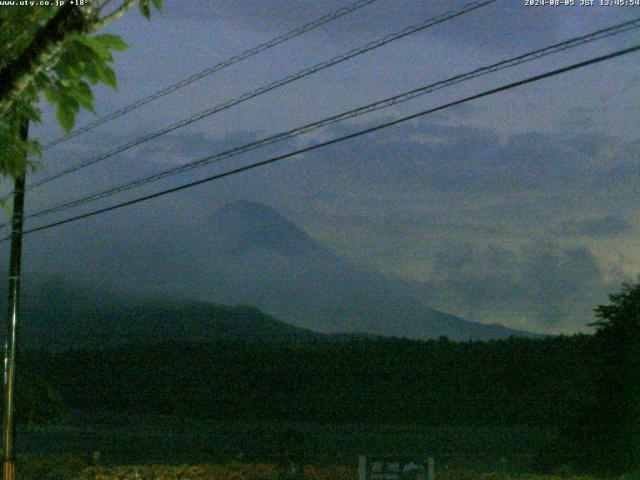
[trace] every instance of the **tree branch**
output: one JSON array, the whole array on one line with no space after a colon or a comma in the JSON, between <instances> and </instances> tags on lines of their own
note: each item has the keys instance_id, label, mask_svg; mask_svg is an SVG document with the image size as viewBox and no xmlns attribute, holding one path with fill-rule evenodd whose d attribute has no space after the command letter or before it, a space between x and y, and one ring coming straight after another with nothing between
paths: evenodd
<instances>
[{"instance_id":1,"label":"tree branch","mask_svg":"<svg viewBox=\"0 0 640 480\"><path fill-rule=\"evenodd\" d=\"M86 33L100 29L108 25L120 17L135 4L136 0L123 0L122 4L115 10L103 18L99 18L84 8L68 3L60 7L52 19L43 27L37 31L28 47L0 70L0 118L3 117L21 95L34 81L37 75L45 69L56 64L63 47L64 42L72 35L78 33Z\"/></svg>"},{"instance_id":2,"label":"tree branch","mask_svg":"<svg viewBox=\"0 0 640 480\"><path fill-rule=\"evenodd\" d=\"M100 30L119 18L128 10L135 4L136 0L124 0L122 4L115 10L109 14L102 18L92 24L91 30L93 31ZM107 2L105 6L109 3Z\"/></svg>"},{"instance_id":3,"label":"tree branch","mask_svg":"<svg viewBox=\"0 0 640 480\"><path fill-rule=\"evenodd\" d=\"M4 116L21 94L30 86L34 79L59 53L65 40L72 34L85 32L87 23L83 10L75 5L67 4L59 8L59 9L51 20L43 27L36 32L30 44L15 58L6 65L0 72L0 117Z\"/></svg>"}]
</instances>

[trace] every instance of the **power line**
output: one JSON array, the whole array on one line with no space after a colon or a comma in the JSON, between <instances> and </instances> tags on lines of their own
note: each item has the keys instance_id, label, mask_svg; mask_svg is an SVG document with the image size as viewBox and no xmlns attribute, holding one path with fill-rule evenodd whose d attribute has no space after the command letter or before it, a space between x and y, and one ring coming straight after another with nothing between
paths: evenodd
<instances>
[{"instance_id":1,"label":"power line","mask_svg":"<svg viewBox=\"0 0 640 480\"><path fill-rule=\"evenodd\" d=\"M379 0L358 0L352 4L338 9L333 12L318 18L308 23L236 55L194 74L187 78L166 87L118 110L114 111L44 145L41 149L44 151L93 129L121 116L125 115L147 104L170 94L184 87L210 75L290 40L373 3Z\"/></svg>"},{"instance_id":2,"label":"power line","mask_svg":"<svg viewBox=\"0 0 640 480\"><path fill-rule=\"evenodd\" d=\"M78 206L141 186L156 181L217 162L269 145L288 139L294 138L318 129L411 100L415 98L459 83L535 60L543 57L583 45L587 43L606 38L640 27L640 18L625 22L556 44L514 57L486 66L391 97L317 121L219 153L213 156L168 169L146 177L82 197L36 211L24 217L31 218L50 214Z\"/></svg>"},{"instance_id":3,"label":"power line","mask_svg":"<svg viewBox=\"0 0 640 480\"><path fill-rule=\"evenodd\" d=\"M472 1L458 10L447 12L381 38L326 61L305 69L259 88L251 92L246 93L222 103L147 135L115 148L99 156L58 172L28 186L27 190L35 188L58 178L86 167L125 151L200 120L266 93L355 57L435 25L439 24L495 2L496 0Z\"/></svg>"},{"instance_id":4,"label":"power line","mask_svg":"<svg viewBox=\"0 0 640 480\"><path fill-rule=\"evenodd\" d=\"M326 61L305 69L235 98L194 115L157 131L134 140L109 151L92 159L80 163L62 170L27 186L25 190L30 190L54 180L94 164L154 139L196 122L217 113L271 91L368 52L405 37L493 3L498 0L479 0L469 3L460 9L442 14L406 28L401 31L394 33ZM9 198L10 194L0 198L1 199Z\"/></svg>"},{"instance_id":5,"label":"power line","mask_svg":"<svg viewBox=\"0 0 640 480\"><path fill-rule=\"evenodd\" d=\"M221 173L182 185L103 208L51 223L24 231L24 235L33 233L101 214L156 198L247 171L315 150L358 137L412 120L436 112L524 85L532 83L584 67L602 62L640 50L640 45L638 45L585 61L577 63L495 88L452 102L416 113L388 122L353 133L339 137L258 162ZM11 237L5 237L2 241L7 241Z\"/></svg>"}]
</instances>

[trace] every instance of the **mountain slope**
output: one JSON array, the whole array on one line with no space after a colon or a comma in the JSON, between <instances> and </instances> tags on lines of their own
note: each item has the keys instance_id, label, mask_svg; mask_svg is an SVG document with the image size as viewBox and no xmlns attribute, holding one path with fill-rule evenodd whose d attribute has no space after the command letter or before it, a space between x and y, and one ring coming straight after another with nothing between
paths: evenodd
<instances>
[{"instance_id":1,"label":"mountain slope","mask_svg":"<svg viewBox=\"0 0 640 480\"><path fill-rule=\"evenodd\" d=\"M206 285L205 298L217 302L231 304L251 304L291 324L325 332L345 332L358 331L381 335L424 339L445 336L458 340L482 340L530 334L494 324L488 325L468 321L431 308L424 304L424 285L417 282L401 281L376 272L362 269L328 250L272 208L262 204L243 201L225 205L209 217L207 224L192 232L192 238L202 246L208 244L211 253L198 271L193 271L201 285Z\"/></svg>"},{"instance_id":2,"label":"mountain slope","mask_svg":"<svg viewBox=\"0 0 640 480\"><path fill-rule=\"evenodd\" d=\"M82 290L47 278L42 284L26 287L20 320L20 346L28 349L51 348L59 349L98 348L116 347L127 344L174 342L211 343L215 342L241 340L247 342L312 342L332 340L329 336L287 324L251 306L227 306L186 300L146 299L128 297L102 289Z\"/></svg>"},{"instance_id":3,"label":"mountain slope","mask_svg":"<svg viewBox=\"0 0 640 480\"><path fill-rule=\"evenodd\" d=\"M392 278L354 265L324 247L273 209L265 205L243 201L227 205L209 215L205 222L198 223L152 248L145 242L121 252L121 258L96 258L95 262L108 262L125 275L135 265L143 275L125 286L92 285L82 278L73 287L65 283L65 276L25 275L20 345L27 348L52 347L61 348L104 347L130 343L172 341L214 342L227 339L250 341L325 341L348 338L351 333L424 339L446 336L453 340L483 340L532 335L495 324L487 325L469 321L431 308L424 303L424 284ZM227 307L223 305L250 305L254 307ZM1 301L7 297L0 291Z\"/></svg>"}]
</instances>

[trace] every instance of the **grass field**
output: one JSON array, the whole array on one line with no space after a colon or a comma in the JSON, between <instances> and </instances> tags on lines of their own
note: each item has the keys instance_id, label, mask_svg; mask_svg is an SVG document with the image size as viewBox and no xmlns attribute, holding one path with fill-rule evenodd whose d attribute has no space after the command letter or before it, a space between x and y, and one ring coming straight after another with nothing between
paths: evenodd
<instances>
[{"instance_id":1,"label":"grass field","mask_svg":"<svg viewBox=\"0 0 640 480\"><path fill-rule=\"evenodd\" d=\"M495 471L512 474L532 472L532 462L539 448L554 434L548 429L525 427L436 427L412 425L399 426L348 424L333 425L306 423L272 423L212 422L164 417L144 418L129 419L127 424L116 418L94 418L68 425L53 427L40 431L19 430L18 437L19 452L32 456L55 456L68 453L89 460L93 451L100 451L102 465L144 464L189 465L226 463L234 461L256 429L260 431L257 441L265 444L276 443L281 432L294 431L300 435L302 457L306 463L321 466L355 466L358 454L377 454L427 455L434 457L438 468L461 469L472 471Z\"/></svg>"},{"instance_id":2,"label":"grass field","mask_svg":"<svg viewBox=\"0 0 640 480\"><path fill-rule=\"evenodd\" d=\"M18 480L219 480L281 480L285 479L310 480L356 480L358 476L356 469L342 466L321 467L304 465L296 476L284 476L275 465L267 464L255 464L237 463L170 466L162 465L140 465L101 467L80 467L76 464L71 464L65 469L58 468L52 462L42 461L29 467L21 466L18 470ZM462 470L450 470L445 473L436 471L436 480L601 480L590 476L531 475L527 474L509 475L499 472L474 472ZM636 480L636 477L627 476L615 480Z\"/></svg>"}]
</instances>

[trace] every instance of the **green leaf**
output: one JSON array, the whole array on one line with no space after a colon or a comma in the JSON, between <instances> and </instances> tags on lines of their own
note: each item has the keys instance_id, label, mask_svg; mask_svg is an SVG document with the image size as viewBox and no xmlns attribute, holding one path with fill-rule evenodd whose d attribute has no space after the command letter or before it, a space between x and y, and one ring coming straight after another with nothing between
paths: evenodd
<instances>
[{"instance_id":1,"label":"green leaf","mask_svg":"<svg viewBox=\"0 0 640 480\"><path fill-rule=\"evenodd\" d=\"M140 0L139 5L140 11L145 18L150 19L151 14L150 9L150 1L148 0Z\"/></svg>"},{"instance_id":2,"label":"green leaf","mask_svg":"<svg viewBox=\"0 0 640 480\"><path fill-rule=\"evenodd\" d=\"M57 104L59 102L59 98L60 98L58 90L52 86L47 86L44 90L45 96L49 102L53 104Z\"/></svg>"},{"instance_id":3,"label":"green leaf","mask_svg":"<svg viewBox=\"0 0 640 480\"><path fill-rule=\"evenodd\" d=\"M59 62L55 69L55 73L60 81L64 79L69 79L71 80L79 78L84 75L83 67L82 63L78 61L75 64ZM53 82L53 80L49 80L49 84Z\"/></svg>"},{"instance_id":4,"label":"green leaf","mask_svg":"<svg viewBox=\"0 0 640 480\"><path fill-rule=\"evenodd\" d=\"M100 42L94 39L94 37L80 37L76 43L75 50L80 60L83 62L95 61L97 59L101 59L104 61L112 61L113 59L108 49Z\"/></svg>"},{"instance_id":5,"label":"green leaf","mask_svg":"<svg viewBox=\"0 0 640 480\"><path fill-rule=\"evenodd\" d=\"M71 131L75 122L75 115L71 110L60 107L58 107L56 113L56 117L59 123L63 128L67 132Z\"/></svg>"},{"instance_id":6,"label":"green leaf","mask_svg":"<svg viewBox=\"0 0 640 480\"><path fill-rule=\"evenodd\" d=\"M76 78L82 76L83 70L83 63L77 50L77 42L69 42L68 46L53 70L58 76L60 78Z\"/></svg>"},{"instance_id":7,"label":"green leaf","mask_svg":"<svg viewBox=\"0 0 640 480\"><path fill-rule=\"evenodd\" d=\"M42 166L42 146L38 140L29 140L27 143L27 148L26 152L28 156L26 162L27 167L32 171L34 171L38 168ZM37 158L34 161L33 157Z\"/></svg>"},{"instance_id":8,"label":"green leaf","mask_svg":"<svg viewBox=\"0 0 640 480\"><path fill-rule=\"evenodd\" d=\"M120 37L116 35L108 34L102 34L100 35L96 35L90 38L105 48L111 50L122 51L126 51L130 46Z\"/></svg>"},{"instance_id":9,"label":"green leaf","mask_svg":"<svg viewBox=\"0 0 640 480\"><path fill-rule=\"evenodd\" d=\"M100 58L100 49L102 49L102 45L94 45L93 42L87 41L78 41L74 43L73 53L77 57L77 61L84 63L91 63L96 61L96 59Z\"/></svg>"},{"instance_id":10,"label":"green leaf","mask_svg":"<svg viewBox=\"0 0 640 480\"><path fill-rule=\"evenodd\" d=\"M88 80L93 84L97 83L100 79L100 76L96 67L94 63L91 63L84 65L84 72Z\"/></svg>"},{"instance_id":11,"label":"green leaf","mask_svg":"<svg viewBox=\"0 0 640 480\"><path fill-rule=\"evenodd\" d=\"M93 92L87 83L83 81L79 81L76 87L75 91L79 98L81 98L89 103L93 102L94 98Z\"/></svg>"},{"instance_id":12,"label":"green leaf","mask_svg":"<svg viewBox=\"0 0 640 480\"><path fill-rule=\"evenodd\" d=\"M35 78L35 84L37 87L39 91L52 81L46 73L42 72L39 72Z\"/></svg>"},{"instance_id":13,"label":"green leaf","mask_svg":"<svg viewBox=\"0 0 640 480\"><path fill-rule=\"evenodd\" d=\"M162 10L163 2L163 0L152 0L155 7L159 12Z\"/></svg>"},{"instance_id":14,"label":"green leaf","mask_svg":"<svg viewBox=\"0 0 640 480\"><path fill-rule=\"evenodd\" d=\"M113 89L117 89L117 81L115 71L105 64L103 67L103 73L102 80L105 84Z\"/></svg>"},{"instance_id":15,"label":"green leaf","mask_svg":"<svg viewBox=\"0 0 640 480\"><path fill-rule=\"evenodd\" d=\"M42 147L41 143L37 140L30 140L28 146L28 153L32 154L38 157L42 157Z\"/></svg>"},{"instance_id":16,"label":"green leaf","mask_svg":"<svg viewBox=\"0 0 640 480\"><path fill-rule=\"evenodd\" d=\"M76 114L79 110L79 104L73 97L63 96L58 104L58 107L56 113L57 119L60 124L67 133L71 131L75 123Z\"/></svg>"},{"instance_id":17,"label":"green leaf","mask_svg":"<svg viewBox=\"0 0 640 480\"><path fill-rule=\"evenodd\" d=\"M117 90L117 81L115 73L111 68L107 68L106 70L106 74L105 83L110 87L115 90Z\"/></svg>"},{"instance_id":18,"label":"green leaf","mask_svg":"<svg viewBox=\"0 0 640 480\"><path fill-rule=\"evenodd\" d=\"M28 115L29 120L34 123L41 123L41 112L38 107L33 107L30 111Z\"/></svg>"},{"instance_id":19,"label":"green leaf","mask_svg":"<svg viewBox=\"0 0 640 480\"><path fill-rule=\"evenodd\" d=\"M93 106L93 102L94 98L93 94L89 86L84 82L80 81L71 88L64 93L74 98L81 106L95 114L97 114Z\"/></svg>"},{"instance_id":20,"label":"green leaf","mask_svg":"<svg viewBox=\"0 0 640 480\"><path fill-rule=\"evenodd\" d=\"M87 76L90 80L93 78L97 78L97 80L102 82L114 88L113 84L109 84L110 76L107 70L111 70L105 62L100 59L96 57L92 57L91 63L84 64L87 72Z\"/></svg>"}]
</instances>

